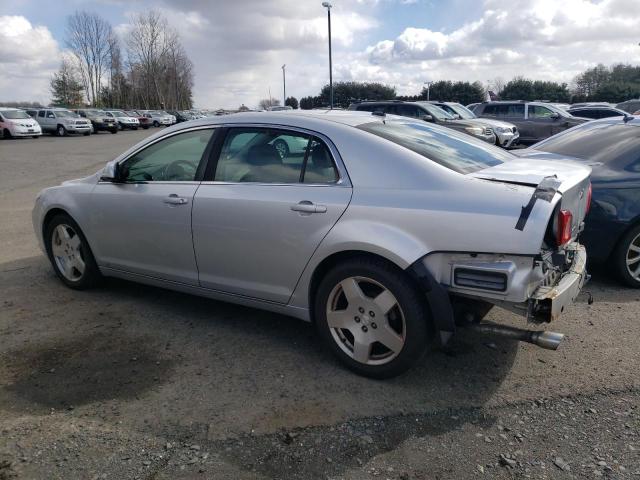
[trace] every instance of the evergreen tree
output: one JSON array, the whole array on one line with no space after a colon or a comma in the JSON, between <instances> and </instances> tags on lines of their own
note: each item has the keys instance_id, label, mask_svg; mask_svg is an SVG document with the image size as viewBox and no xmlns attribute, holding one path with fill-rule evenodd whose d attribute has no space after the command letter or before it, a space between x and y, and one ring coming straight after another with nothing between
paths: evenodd
<instances>
[{"instance_id":1,"label":"evergreen tree","mask_svg":"<svg viewBox=\"0 0 640 480\"><path fill-rule=\"evenodd\" d=\"M53 96L52 105L56 106L73 107L80 107L83 103L83 87L77 76L77 73L71 63L67 59L63 59L59 71L53 75L50 83L51 91Z\"/></svg>"}]
</instances>

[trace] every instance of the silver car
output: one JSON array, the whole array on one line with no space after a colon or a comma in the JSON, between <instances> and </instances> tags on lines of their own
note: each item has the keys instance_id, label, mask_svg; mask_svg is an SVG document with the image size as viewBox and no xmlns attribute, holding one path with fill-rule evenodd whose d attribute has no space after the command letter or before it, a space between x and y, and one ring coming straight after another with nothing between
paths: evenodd
<instances>
[{"instance_id":1,"label":"silver car","mask_svg":"<svg viewBox=\"0 0 640 480\"><path fill-rule=\"evenodd\" d=\"M480 118L475 115L471 110L457 102L444 102L434 101L433 103L450 114L465 120L473 120L477 122L491 127L496 137L495 144L505 148L509 148L516 145L519 139L519 133L517 127L510 123L494 119Z\"/></svg>"},{"instance_id":2,"label":"silver car","mask_svg":"<svg viewBox=\"0 0 640 480\"><path fill-rule=\"evenodd\" d=\"M402 373L418 360L431 342L447 343L460 323L556 349L562 335L480 322L493 305L509 308L537 324L556 320L576 297L586 278L584 248L576 241L588 206L590 169L579 164L522 159L467 135L417 120L359 112L242 113L181 123L153 135L117 157L96 174L41 191L32 213L35 232L59 279L71 288L84 289L95 285L102 276L117 277L272 311L314 322L327 345L351 370L380 379ZM307 147L284 154L273 145L278 139Z\"/></svg>"}]
</instances>

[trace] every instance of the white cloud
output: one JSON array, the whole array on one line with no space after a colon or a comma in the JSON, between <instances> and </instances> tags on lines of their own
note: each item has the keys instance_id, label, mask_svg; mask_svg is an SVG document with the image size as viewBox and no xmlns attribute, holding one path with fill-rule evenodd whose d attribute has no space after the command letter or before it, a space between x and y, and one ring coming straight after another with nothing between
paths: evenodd
<instances>
[{"instance_id":1,"label":"white cloud","mask_svg":"<svg viewBox=\"0 0 640 480\"><path fill-rule=\"evenodd\" d=\"M36 100L47 103L50 99L49 80L52 74L58 68L61 56L57 43L46 26L33 26L24 16L0 16L0 72L0 100L12 101L17 100Z\"/></svg>"}]
</instances>

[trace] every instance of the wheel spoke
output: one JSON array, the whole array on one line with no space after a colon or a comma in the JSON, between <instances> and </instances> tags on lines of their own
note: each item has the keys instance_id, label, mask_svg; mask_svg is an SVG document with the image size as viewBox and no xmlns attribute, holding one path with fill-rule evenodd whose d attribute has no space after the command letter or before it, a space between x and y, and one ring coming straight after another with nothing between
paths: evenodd
<instances>
[{"instance_id":1,"label":"wheel spoke","mask_svg":"<svg viewBox=\"0 0 640 480\"><path fill-rule=\"evenodd\" d=\"M348 328L352 323L351 317L346 310L342 310L338 311L327 311L327 323L330 328Z\"/></svg>"},{"instance_id":2,"label":"wheel spoke","mask_svg":"<svg viewBox=\"0 0 640 480\"><path fill-rule=\"evenodd\" d=\"M85 269L85 264L83 260L81 259L79 255L77 255L72 258L71 262L71 266L76 268L80 274L83 274Z\"/></svg>"},{"instance_id":3,"label":"wheel spoke","mask_svg":"<svg viewBox=\"0 0 640 480\"><path fill-rule=\"evenodd\" d=\"M626 264L628 265L632 265L640 261L640 256L636 256L636 257L629 259L626 260Z\"/></svg>"},{"instance_id":4,"label":"wheel spoke","mask_svg":"<svg viewBox=\"0 0 640 480\"><path fill-rule=\"evenodd\" d=\"M367 363L369 360L371 348L371 344L364 339L359 336L354 337L353 355L355 360L361 363Z\"/></svg>"},{"instance_id":5,"label":"wheel spoke","mask_svg":"<svg viewBox=\"0 0 640 480\"><path fill-rule=\"evenodd\" d=\"M81 242L80 238L76 233L76 235L70 238L69 238L68 242L71 247L77 250L79 249Z\"/></svg>"},{"instance_id":6,"label":"wheel spoke","mask_svg":"<svg viewBox=\"0 0 640 480\"><path fill-rule=\"evenodd\" d=\"M349 303L363 299L364 295L356 279L352 278L344 279L340 284L342 289Z\"/></svg>"},{"instance_id":7,"label":"wheel spoke","mask_svg":"<svg viewBox=\"0 0 640 480\"><path fill-rule=\"evenodd\" d=\"M640 246L637 246L633 244L632 243L629 247L629 250L633 252L640 253Z\"/></svg>"},{"instance_id":8,"label":"wheel spoke","mask_svg":"<svg viewBox=\"0 0 640 480\"><path fill-rule=\"evenodd\" d=\"M72 262L68 259L62 259L61 261L64 275L69 279L73 279L73 267Z\"/></svg>"},{"instance_id":9,"label":"wheel spoke","mask_svg":"<svg viewBox=\"0 0 640 480\"><path fill-rule=\"evenodd\" d=\"M59 225L56 227L56 231L61 241L66 242L68 242L70 238L70 235L67 229L64 225Z\"/></svg>"},{"instance_id":10,"label":"wheel spoke","mask_svg":"<svg viewBox=\"0 0 640 480\"><path fill-rule=\"evenodd\" d=\"M376 333L376 340L395 353L399 353L404 344L402 337L395 332L390 326L384 324Z\"/></svg>"},{"instance_id":11,"label":"wheel spoke","mask_svg":"<svg viewBox=\"0 0 640 480\"><path fill-rule=\"evenodd\" d=\"M377 306L381 309L382 313L386 315L397 303L396 299L390 291L385 289L385 290L375 297L374 302Z\"/></svg>"}]
</instances>

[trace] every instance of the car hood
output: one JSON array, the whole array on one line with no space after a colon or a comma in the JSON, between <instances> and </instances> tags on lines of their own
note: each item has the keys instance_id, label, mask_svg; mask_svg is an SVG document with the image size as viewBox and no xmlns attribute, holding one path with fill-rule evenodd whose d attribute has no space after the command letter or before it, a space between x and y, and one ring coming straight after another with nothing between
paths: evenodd
<instances>
[{"instance_id":1,"label":"car hood","mask_svg":"<svg viewBox=\"0 0 640 480\"><path fill-rule=\"evenodd\" d=\"M473 121L480 124L485 125L487 125L493 127L499 127L511 129L516 128L514 124L497 120L490 119L484 118L477 118L472 120Z\"/></svg>"},{"instance_id":2,"label":"car hood","mask_svg":"<svg viewBox=\"0 0 640 480\"><path fill-rule=\"evenodd\" d=\"M28 119L6 119L7 122L17 125L23 124L24 125L31 126L35 126L39 124L34 120L30 118Z\"/></svg>"},{"instance_id":3,"label":"car hood","mask_svg":"<svg viewBox=\"0 0 640 480\"><path fill-rule=\"evenodd\" d=\"M473 177L489 180L535 187L547 177L556 176L560 184L557 188L557 192L564 193L581 183L590 176L591 168L584 163L570 157L558 157L553 159L519 157L510 161L472 173Z\"/></svg>"},{"instance_id":4,"label":"car hood","mask_svg":"<svg viewBox=\"0 0 640 480\"><path fill-rule=\"evenodd\" d=\"M444 120L443 123L446 124L454 125L463 127L470 126L482 127L483 125L482 123L477 121L474 119L453 119L449 120Z\"/></svg>"}]
</instances>

